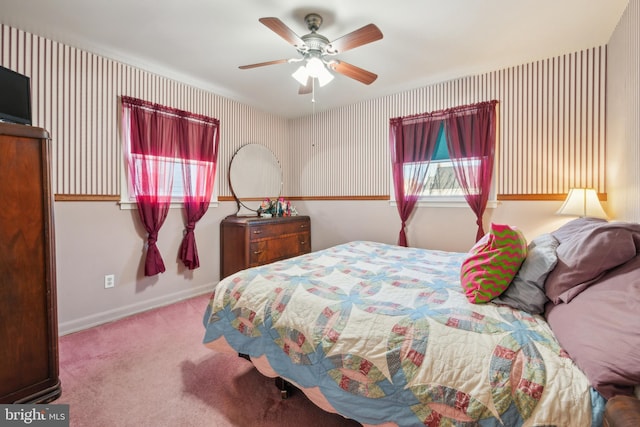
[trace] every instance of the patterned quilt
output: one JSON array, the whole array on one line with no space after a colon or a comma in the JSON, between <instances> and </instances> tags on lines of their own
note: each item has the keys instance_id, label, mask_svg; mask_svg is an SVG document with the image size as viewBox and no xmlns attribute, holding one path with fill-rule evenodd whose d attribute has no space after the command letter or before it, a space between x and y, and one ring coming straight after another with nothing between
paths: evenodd
<instances>
[{"instance_id":1,"label":"patterned quilt","mask_svg":"<svg viewBox=\"0 0 640 427\"><path fill-rule=\"evenodd\" d=\"M356 241L298 257L239 272L221 281L215 289L204 317L206 345L224 340L237 352L264 359L277 374L303 389L321 393L329 409L367 425L432 426L589 426L598 425L604 401L592 391L586 378L563 351L543 318L492 303L477 305L467 302L459 282L460 266L466 254L403 247L363 241Z\"/></svg>"}]
</instances>

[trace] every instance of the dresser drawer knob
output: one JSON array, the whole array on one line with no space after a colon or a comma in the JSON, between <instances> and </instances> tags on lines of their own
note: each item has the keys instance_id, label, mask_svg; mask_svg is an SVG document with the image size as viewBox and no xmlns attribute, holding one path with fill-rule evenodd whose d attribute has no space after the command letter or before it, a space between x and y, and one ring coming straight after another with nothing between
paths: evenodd
<instances>
[{"instance_id":1,"label":"dresser drawer knob","mask_svg":"<svg viewBox=\"0 0 640 427\"><path fill-rule=\"evenodd\" d=\"M254 251L253 254L256 255L257 255L263 252L264 251Z\"/></svg>"},{"instance_id":2,"label":"dresser drawer knob","mask_svg":"<svg viewBox=\"0 0 640 427\"><path fill-rule=\"evenodd\" d=\"M261 234L262 232L262 230L255 230L254 229L253 234Z\"/></svg>"},{"instance_id":3,"label":"dresser drawer knob","mask_svg":"<svg viewBox=\"0 0 640 427\"><path fill-rule=\"evenodd\" d=\"M302 245L306 244L306 241L302 240L304 241L300 241L301 246Z\"/></svg>"}]
</instances>

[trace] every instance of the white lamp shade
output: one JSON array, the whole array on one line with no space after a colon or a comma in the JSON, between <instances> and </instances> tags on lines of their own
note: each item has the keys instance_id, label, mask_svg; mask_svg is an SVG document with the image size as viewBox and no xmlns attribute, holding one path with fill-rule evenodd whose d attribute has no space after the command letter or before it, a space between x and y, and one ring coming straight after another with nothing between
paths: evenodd
<instances>
[{"instance_id":1,"label":"white lamp shade","mask_svg":"<svg viewBox=\"0 0 640 427\"><path fill-rule=\"evenodd\" d=\"M607 219L607 215L602 206L595 190L588 188L572 188L569 192L563 204L556 213L558 215L563 215L585 217L590 217Z\"/></svg>"},{"instance_id":2,"label":"white lamp shade","mask_svg":"<svg viewBox=\"0 0 640 427\"><path fill-rule=\"evenodd\" d=\"M334 79L334 77L323 65L323 67L317 76L318 82L321 88L322 87L323 87Z\"/></svg>"},{"instance_id":3,"label":"white lamp shade","mask_svg":"<svg viewBox=\"0 0 640 427\"><path fill-rule=\"evenodd\" d=\"M300 84L306 86L308 81L309 75L309 74L305 66L303 65L298 68L292 75Z\"/></svg>"},{"instance_id":4,"label":"white lamp shade","mask_svg":"<svg viewBox=\"0 0 640 427\"><path fill-rule=\"evenodd\" d=\"M310 76L314 77L318 77L320 73L324 70L326 70L322 60L316 57L311 57L307 62L306 68Z\"/></svg>"}]
</instances>

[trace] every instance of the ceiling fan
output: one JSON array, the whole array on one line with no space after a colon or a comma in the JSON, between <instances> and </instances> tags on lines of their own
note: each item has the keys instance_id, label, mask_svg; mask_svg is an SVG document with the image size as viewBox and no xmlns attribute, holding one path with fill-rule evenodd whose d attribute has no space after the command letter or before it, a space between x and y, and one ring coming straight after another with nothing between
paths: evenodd
<instances>
[{"instance_id":1,"label":"ceiling fan","mask_svg":"<svg viewBox=\"0 0 640 427\"><path fill-rule=\"evenodd\" d=\"M382 39L383 35L377 26L373 24L369 24L332 41L317 32L324 19L317 13L310 13L304 17L309 33L300 37L279 19L274 17L259 18L259 21L281 37L295 48L301 56L297 58L276 60L240 66L239 69L248 69L275 64L304 62L292 75L300 84L299 94L312 93L314 82L317 78L319 86L323 86L333 79L333 75L327 70L329 69L368 85L377 80L377 75L371 72L335 58L336 55L366 44Z\"/></svg>"}]
</instances>

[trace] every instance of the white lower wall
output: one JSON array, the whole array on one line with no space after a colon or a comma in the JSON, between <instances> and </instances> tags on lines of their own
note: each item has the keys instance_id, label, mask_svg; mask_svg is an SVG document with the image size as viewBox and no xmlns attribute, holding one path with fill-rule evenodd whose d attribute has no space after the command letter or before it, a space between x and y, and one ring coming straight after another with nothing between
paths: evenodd
<instances>
[{"instance_id":1,"label":"white lower wall","mask_svg":"<svg viewBox=\"0 0 640 427\"><path fill-rule=\"evenodd\" d=\"M196 227L196 239L201 267L192 271L185 268L177 257L183 231L182 214L178 208L171 210L159 234L158 245L166 267L166 272L153 277L144 277L143 253L147 234L140 225L137 210L121 210L115 202L55 202L55 227L59 334L65 334L210 291L217 282L219 275L219 223L223 217L234 212L232 204L211 208ZM108 274L115 274L115 288L104 289L104 276Z\"/></svg>"},{"instance_id":2,"label":"white lower wall","mask_svg":"<svg viewBox=\"0 0 640 427\"><path fill-rule=\"evenodd\" d=\"M235 212L235 203L221 202L218 207L211 208L196 227L196 235L201 267L192 271L185 269L177 258L183 230L181 210L172 209L159 235L158 245L165 262L166 272L153 277L144 277L142 259L146 234L140 225L136 210L121 210L116 203L102 202L55 202L55 219L59 334L63 335L193 296L210 292L219 280L219 223L226 216ZM300 214L310 214L312 226L312 249L317 250L353 240L370 240L393 244L397 242L400 223L396 207L385 201L297 201L295 205ZM408 224L408 239L411 246L454 251L467 251L474 243L476 230L475 219L469 208L418 208ZM500 202L497 208L488 210L485 216L486 230L490 222L505 223L519 227L529 240L545 232L551 231L571 218L554 216L561 202ZM115 274L115 288L104 289L105 274Z\"/></svg>"},{"instance_id":3,"label":"white lower wall","mask_svg":"<svg viewBox=\"0 0 640 427\"><path fill-rule=\"evenodd\" d=\"M397 242L401 224L396 206L391 206L388 201L316 201L312 202L299 202L295 205L299 212L308 213L312 219L312 247L316 250L353 240L371 240L393 244ZM415 210L407 225L407 237L410 246L451 251L467 252L475 242L476 228L475 217L469 208L428 208L422 207ZM484 217L484 227L487 232L491 222L513 225L521 229L529 241L542 233L550 232L572 218L556 216L555 212L562 203L558 201L510 201L500 202L496 208L487 210Z\"/></svg>"}]
</instances>

